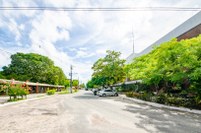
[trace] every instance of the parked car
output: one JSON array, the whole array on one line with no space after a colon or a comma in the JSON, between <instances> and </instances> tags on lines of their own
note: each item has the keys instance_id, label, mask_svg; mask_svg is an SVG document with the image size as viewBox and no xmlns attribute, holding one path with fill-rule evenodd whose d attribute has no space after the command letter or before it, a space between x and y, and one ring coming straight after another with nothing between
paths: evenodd
<instances>
[{"instance_id":1,"label":"parked car","mask_svg":"<svg viewBox=\"0 0 201 133\"><path fill-rule=\"evenodd\" d=\"M117 91L110 89L104 89L100 91L99 90L98 96L101 96L99 97L104 96L118 96L118 95Z\"/></svg>"},{"instance_id":2,"label":"parked car","mask_svg":"<svg viewBox=\"0 0 201 133\"><path fill-rule=\"evenodd\" d=\"M94 95L97 95L98 93L101 89L93 89L92 91Z\"/></svg>"}]
</instances>

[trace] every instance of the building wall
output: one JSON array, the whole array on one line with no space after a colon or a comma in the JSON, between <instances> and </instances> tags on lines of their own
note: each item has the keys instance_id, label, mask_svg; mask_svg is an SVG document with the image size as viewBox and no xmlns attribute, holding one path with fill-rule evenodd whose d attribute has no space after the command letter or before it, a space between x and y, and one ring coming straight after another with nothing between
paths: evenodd
<instances>
[{"instance_id":1,"label":"building wall","mask_svg":"<svg viewBox=\"0 0 201 133\"><path fill-rule=\"evenodd\" d=\"M187 39L199 36L200 33L201 35L201 24L199 24L199 25L195 27L187 32L186 32L178 37L177 36L178 41L182 40L183 39ZM200 17L200 19L201 19L201 18Z\"/></svg>"},{"instance_id":2,"label":"building wall","mask_svg":"<svg viewBox=\"0 0 201 133\"><path fill-rule=\"evenodd\" d=\"M176 28L158 40L148 47L143 50L142 52L138 53L133 53L128 57L126 58L126 62L129 63L135 58L143 55L148 53L152 50L154 46L157 46L165 42L169 41L173 38L178 38L178 40L190 38L198 36L200 33L201 35L201 11L200 11L192 17L187 20Z\"/></svg>"}]
</instances>

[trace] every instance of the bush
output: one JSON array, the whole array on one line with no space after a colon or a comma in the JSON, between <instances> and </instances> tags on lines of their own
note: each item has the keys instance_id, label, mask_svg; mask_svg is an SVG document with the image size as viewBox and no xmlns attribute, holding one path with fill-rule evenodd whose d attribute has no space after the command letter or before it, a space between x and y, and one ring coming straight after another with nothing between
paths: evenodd
<instances>
[{"instance_id":1,"label":"bush","mask_svg":"<svg viewBox=\"0 0 201 133\"><path fill-rule=\"evenodd\" d=\"M18 96L22 96L21 97L22 100L24 95L25 97L28 93L25 89L19 86L12 86L8 88L8 94L10 97L10 101L13 101L11 100L13 96L14 101L16 101Z\"/></svg>"},{"instance_id":2,"label":"bush","mask_svg":"<svg viewBox=\"0 0 201 133\"><path fill-rule=\"evenodd\" d=\"M49 90L45 93L47 93L47 95L54 95L56 91L55 89L51 89L53 90Z\"/></svg>"},{"instance_id":3,"label":"bush","mask_svg":"<svg viewBox=\"0 0 201 133\"><path fill-rule=\"evenodd\" d=\"M127 97L133 97L138 98L142 95L136 92L127 92L125 93Z\"/></svg>"},{"instance_id":4,"label":"bush","mask_svg":"<svg viewBox=\"0 0 201 133\"><path fill-rule=\"evenodd\" d=\"M162 94L158 95L156 98L156 102L158 103L165 104L167 102L167 98L166 95Z\"/></svg>"},{"instance_id":5,"label":"bush","mask_svg":"<svg viewBox=\"0 0 201 133\"><path fill-rule=\"evenodd\" d=\"M146 101L151 101L152 99L153 94L148 92L145 92L141 94L139 98Z\"/></svg>"}]
</instances>

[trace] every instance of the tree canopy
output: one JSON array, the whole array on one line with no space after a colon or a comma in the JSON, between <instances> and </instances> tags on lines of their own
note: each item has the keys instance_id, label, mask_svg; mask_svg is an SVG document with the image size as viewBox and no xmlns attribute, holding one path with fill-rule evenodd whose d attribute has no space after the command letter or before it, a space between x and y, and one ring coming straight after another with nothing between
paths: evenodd
<instances>
[{"instance_id":1,"label":"tree canopy","mask_svg":"<svg viewBox=\"0 0 201 133\"><path fill-rule=\"evenodd\" d=\"M178 39L172 39L171 41L167 42L166 42L155 48L154 49L154 50L147 54L137 58L135 58L131 64L127 65L128 73L129 77L133 80L135 80L139 79L143 80L145 84L149 85L154 86L154 88L158 90L161 89L168 90L166 89L194 90L193 93L199 93L200 97L201 91L200 89L201 85L201 36L195 38L178 41L176 40Z\"/></svg>"},{"instance_id":2,"label":"tree canopy","mask_svg":"<svg viewBox=\"0 0 201 133\"><path fill-rule=\"evenodd\" d=\"M63 85L65 85L66 81L66 77L61 68L55 66L53 61L47 57L38 54L32 53L27 54L21 53L17 53L13 55L11 55L11 64L8 65L3 67L2 75L8 79L15 78L13 79L25 81L28 80L33 82L37 82L53 84L58 85L58 84Z\"/></svg>"},{"instance_id":3,"label":"tree canopy","mask_svg":"<svg viewBox=\"0 0 201 133\"><path fill-rule=\"evenodd\" d=\"M93 65L92 70L93 68L93 72L91 81L88 82L87 87L89 86L92 87L94 85L103 86L115 84L115 83L123 81L125 79L125 75L123 67L124 67L125 60L120 59L121 52L109 51L110 50L106 51L107 55L103 58L98 59Z\"/></svg>"}]
</instances>

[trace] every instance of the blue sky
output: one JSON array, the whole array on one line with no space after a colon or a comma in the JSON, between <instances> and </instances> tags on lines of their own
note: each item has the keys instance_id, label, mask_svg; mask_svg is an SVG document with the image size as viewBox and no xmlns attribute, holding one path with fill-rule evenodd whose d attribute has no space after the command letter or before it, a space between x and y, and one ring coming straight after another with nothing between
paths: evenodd
<instances>
[{"instance_id":1,"label":"blue sky","mask_svg":"<svg viewBox=\"0 0 201 133\"><path fill-rule=\"evenodd\" d=\"M79 73L73 77L78 78L85 82L89 79L92 72L91 67L96 60L105 55L106 50L111 50L120 51L122 54L122 58L125 58L132 53L132 29L133 29L135 40L135 52L139 52L170 31L195 14L197 12L155 12L151 11L125 12L107 12L99 11L95 12L77 11L62 11L58 12L50 11L4 11L0 10L0 49L8 51L12 53L21 52L27 53L32 52L41 54L47 56L53 60L55 64L63 69L66 75L68 75L71 63L74 67L74 72ZM189 0L169 0L164 2L164 0L86 0L43 0L42 2L39 0L0 0L0 6L42 6L65 7L151 7L201 7L201 0L195 0L191 1ZM1 50L0 55L0 67L10 64L9 54Z\"/></svg>"}]
</instances>

